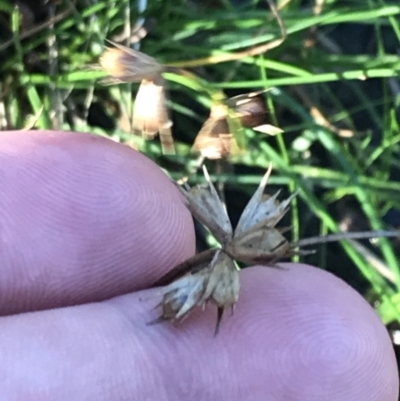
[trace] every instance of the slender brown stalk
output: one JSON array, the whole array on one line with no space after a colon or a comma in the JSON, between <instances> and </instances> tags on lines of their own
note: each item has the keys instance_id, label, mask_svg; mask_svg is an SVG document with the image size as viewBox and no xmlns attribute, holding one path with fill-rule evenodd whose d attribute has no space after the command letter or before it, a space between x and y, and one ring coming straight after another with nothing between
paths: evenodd
<instances>
[{"instance_id":1,"label":"slender brown stalk","mask_svg":"<svg viewBox=\"0 0 400 401\"><path fill-rule=\"evenodd\" d=\"M191 271L196 268L196 272L201 270L200 266L204 265L205 268L211 261L218 250L218 249L213 248L200 253L195 255L176 266L170 271L164 275L158 280L154 283L152 287L164 286L169 284L178 278Z\"/></svg>"}]
</instances>

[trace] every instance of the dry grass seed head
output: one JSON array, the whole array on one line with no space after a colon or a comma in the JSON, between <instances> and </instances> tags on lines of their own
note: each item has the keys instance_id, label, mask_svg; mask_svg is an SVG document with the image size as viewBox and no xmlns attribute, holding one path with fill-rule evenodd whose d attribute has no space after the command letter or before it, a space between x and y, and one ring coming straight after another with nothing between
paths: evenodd
<instances>
[{"instance_id":1,"label":"dry grass seed head","mask_svg":"<svg viewBox=\"0 0 400 401\"><path fill-rule=\"evenodd\" d=\"M153 58L143 53L130 48L110 41L115 47L106 49L101 56L99 60L100 67L111 76L101 81L109 84L122 83L141 82L136 98L134 106L133 119L133 129L140 134L146 139L152 139L159 133L163 153L168 154L175 154L175 148L171 130L172 122L168 114L165 97L165 83L161 75L165 68Z\"/></svg>"},{"instance_id":2,"label":"dry grass seed head","mask_svg":"<svg viewBox=\"0 0 400 401\"><path fill-rule=\"evenodd\" d=\"M261 95L269 90L269 89L258 91L240 95L228 99L227 104L240 120L243 127L252 128L256 131L273 136L284 131L283 130L270 124L269 125L271 118L266 106L264 98Z\"/></svg>"},{"instance_id":3,"label":"dry grass seed head","mask_svg":"<svg viewBox=\"0 0 400 401\"><path fill-rule=\"evenodd\" d=\"M228 123L226 119L216 119L209 118L203 125L195 139L193 147L193 151L198 152L204 157L211 160L225 159L230 155L233 147L232 142L234 141L233 136L229 131Z\"/></svg>"},{"instance_id":4,"label":"dry grass seed head","mask_svg":"<svg viewBox=\"0 0 400 401\"><path fill-rule=\"evenodd\" d=\"M187 271L198 271L182 278L166 287L162 303L163 307L163 320L170 319L174 320L187 316L194 307L203 306L208 302L214 303L218 309L218 316L215 334L218 332L224 310L228 307L232 307L238 302L240 282L234 259L250 264L263 264L273 267L277 260L297 254L307 254L311 251L294 251L298 247L350 238L369 238L379 236L391 237L400 235L399 231L384 231L357 233L343 233L301 240L296 243L289 243L282 234L285 230L275 228L275 226L286 212L290 202L296 194L294 194L281 203L277 201L278 193L272 196L265 196L263 193L271 172L271 165L243 212L234 234L227 215L205 168L204 173L208 183L208 188L196 187L186 191L182 190L192 214L213 233L222 245L221 249L205 251L191 258L191 263L185 262L178 266L179 274L184 273L180 267L187 267ZM199 267L210 261L202 271Z\"/></svg>"}]
</instances>

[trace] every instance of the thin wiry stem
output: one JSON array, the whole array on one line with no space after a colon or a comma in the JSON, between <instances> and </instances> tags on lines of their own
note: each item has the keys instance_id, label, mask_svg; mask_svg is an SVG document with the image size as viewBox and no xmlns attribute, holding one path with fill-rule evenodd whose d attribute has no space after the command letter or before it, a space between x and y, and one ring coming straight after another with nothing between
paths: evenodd
<instances>
[{"instance_id":1,"label":"thin wiry stem","mask_svg":"<svg viewBox=\"0 0 400 401\"><path fill-rule=\"evenodd\" d=\"M163 276L153 284L153 288L154 287L164 286L169 284L181 276L196 268L200 270L199 266L204 265L205 268L208 263L210 263L218 249L213 248L200 253L195 255L176 266L170 271Z\"/></svg>"},{"instance_id":2,"label":"thin wiry stem","mask_svg":"<svg viewBox=\"0 0 400 401\"><path fill-rule=\"evenodd\" d=\"M324 243L330 242L334 242L349 239L357 240L364 239L369 239L379 237L400 237L400 230L392 231L379 230L377 231L355 232L348 232L332 234L324 236L313 237L300 240L292 243L293 247L302 247Z\"/></svg>"}]
</instances>

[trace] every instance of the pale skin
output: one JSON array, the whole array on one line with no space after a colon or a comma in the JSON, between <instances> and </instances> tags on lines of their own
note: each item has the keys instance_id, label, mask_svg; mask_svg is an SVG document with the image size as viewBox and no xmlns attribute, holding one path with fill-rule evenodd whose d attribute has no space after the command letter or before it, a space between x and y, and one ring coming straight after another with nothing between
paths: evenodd
<instances>
[{"instance_id":1,"label":"pale skin","mask_svg":"<svg viewBox=\"0 0 400 401\"><path fill-rule=\"evenodd\" d=\"M126 401L130 400L273 401L397 401L399 385L396 362L388 334L373 310L357 293L339 279L317 268L305 265L285 264L283 270L260 267L248 268L241 273L241 293L234 316L224 316L219 335L213 338L216 316L215 308L195 312L179 325L167 323L149 326L148 322L157 317L161 311L154 309L160 299L159 289L147 289L160 277L174 266L195 253L193 222L178 191L157 166L133 150L103 138L83 134L36 132L0 132L0 399L10 401Z\"/></svg>"}]
</instances>

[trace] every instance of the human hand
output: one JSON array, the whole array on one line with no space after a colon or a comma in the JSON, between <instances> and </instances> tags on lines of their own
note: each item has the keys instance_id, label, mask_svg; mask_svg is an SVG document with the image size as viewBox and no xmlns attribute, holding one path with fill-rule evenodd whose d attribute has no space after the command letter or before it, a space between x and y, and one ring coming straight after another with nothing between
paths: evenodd
<instances>
[{"instance_id":1,"label":"human hand","mask_svg":"<svg viewBox=\"0 0 400 401\"><path fill-rule=\"evenodd\" d=\"M286 270L252 267L241 272L241 292L234 316L225 315L217 338L213 336L216 319L216 308L195 312L182 323L175 326L170 323L146 325L160 314L154 308L160 300L159 289L148 289L159 277L194 253L195 245L192 219L175 187L156 165L135 151L100 137L83 134L42 131L0 133L0 315L0 401L123 401L127 400L187 401L249 400L288 401L396 401L398 396L397 364L387 332L369 305L350 287L330 274L306 265L285 264Z\"/></svg>"}]
</instances>

